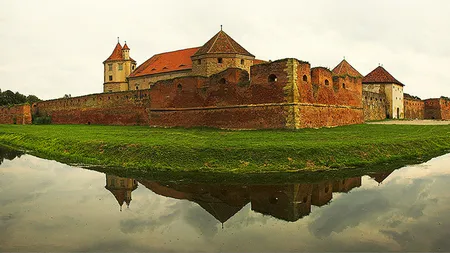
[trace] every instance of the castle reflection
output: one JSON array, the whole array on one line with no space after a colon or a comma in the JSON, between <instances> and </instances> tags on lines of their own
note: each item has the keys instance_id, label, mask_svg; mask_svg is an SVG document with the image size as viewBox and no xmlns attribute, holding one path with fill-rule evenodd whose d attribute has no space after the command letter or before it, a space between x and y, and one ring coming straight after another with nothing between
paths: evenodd
<instances>
[{"instance_id":1,"label":"castle reflection","mask_svg":"<svg viewBox=\"0 0 450 253\"><path fill-rule=\"evenodd\" d=\"M311 205L320 206L328 204L333 199L333 193L347 193L353 189L361 186L361 177L354 177L342 179L332 180L313 183L297 183L282 185L237 185L215 184L193 183L164 183L147 180L139 180L139 183L158 195L183 200L188 200L196 203L216 219L223 224L249 203L251 204L251 210L265 215L269 215L282 220L294 222L307 215L311 212ZM117 177L112 175L106 175L106 187L115 197L119 204L120 209L125 202L129 207L131 200L131 192L137 188L137 181L133 179ZM392 171L387 172L370 174L369 176L380 184L392 173Z\"/></svg>"}]
</instances>

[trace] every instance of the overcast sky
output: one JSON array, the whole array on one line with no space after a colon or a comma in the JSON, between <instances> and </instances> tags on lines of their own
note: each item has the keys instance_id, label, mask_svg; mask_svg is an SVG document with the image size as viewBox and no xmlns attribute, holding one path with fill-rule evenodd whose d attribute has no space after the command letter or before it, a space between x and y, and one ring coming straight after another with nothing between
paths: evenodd
<instances>
[{"instance_id":1,"label":"overcast sky","mask_svg":"<svg viewBox=\"0 0 450 253\"><path fill-rule=\"evenodd\" d=\"M103 62L111 53L119 36L122 43L126 40L130 48L130 55L140 64L154 54L202 45L223 27L228 34L259 59L270 60L291 57L310 62L312 66L334 67L345 57L363 76L381 64L396 78L406 85L405 92L424 98L450 96L450 0L415 1L411 0L388 0L366 1L357 0L301 1L234 1L193 0L187 1L127 1L101 0L91 1L83 0L71 1L49 0L0 0L0 89L18 91L26 95L33 94L43 99L57 98L67 94L74 96L102 92L103 76Z\"/></svg>"}]
</instances>

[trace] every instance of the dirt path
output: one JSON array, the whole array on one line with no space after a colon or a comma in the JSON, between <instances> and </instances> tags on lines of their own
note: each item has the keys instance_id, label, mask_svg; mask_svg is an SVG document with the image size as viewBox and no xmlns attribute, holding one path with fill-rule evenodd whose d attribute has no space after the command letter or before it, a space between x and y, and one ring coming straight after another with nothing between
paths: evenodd
<instances>
[{"instance_id":1,"label":"dirt path","mask_svg":"<svg viewBox=\"0 0 450 253\"><path fill-rule=\"evenodd\" d=\"M450 125L450 121L434 120L386 120L388 121L370 122L365 123L368 124L384 124L403 125Z\"/></svg>"}]
</instances>

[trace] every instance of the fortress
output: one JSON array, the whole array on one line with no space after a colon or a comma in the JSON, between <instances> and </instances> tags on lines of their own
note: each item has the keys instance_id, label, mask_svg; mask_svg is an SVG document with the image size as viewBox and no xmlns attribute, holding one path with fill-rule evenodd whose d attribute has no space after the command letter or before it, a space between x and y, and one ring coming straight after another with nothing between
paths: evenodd
<instances>
[{"instance_id":1,"label":"fortress","mask_svg":"<svg viewBox=\"0 0 450 253\"><path fill-rule=\"evenodd\" d=\"M44 101L33 104L10 107L0 107L0 123L19 124L30 124L33 118L50 117L53 124L85 124L142 125L166 127L180 126L185 127L201 126L234 129L250 129L283 128L291 129L359 124L369 120L380 120L388 118L429 119L450 119L450 100L444 97L424 100L403 93L404 85L392 76L387 70L380 66L364 77L344 59L332 70L322 67L311 68L310 63L292 58L270 61L259 60L222 30L221 30L202 46L157 54L138 66L130 56L130 49L126 43L123 46L118 42L110 56L103 62L104 68L103 93Z\"/></svg>"}]
</instances>

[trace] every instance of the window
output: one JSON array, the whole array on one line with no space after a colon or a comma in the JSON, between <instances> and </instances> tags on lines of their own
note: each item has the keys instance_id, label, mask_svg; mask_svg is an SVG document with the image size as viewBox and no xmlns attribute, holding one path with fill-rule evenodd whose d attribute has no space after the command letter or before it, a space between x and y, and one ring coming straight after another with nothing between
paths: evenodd
<instances>
[{"instance_id":1,"label":"window","mask_svg":"<svg viewBox=\"0 0 450 253\"><path fill-rule=\"evenodd\" d=\"M277 76L273 74L271 74L270 76L269 74L268 81L270 83L277 82Z\"/></svg>"},{"instance_id":2,"label":"window","mask_svg":"<svg viewBox=\"0 0 450 253\"><path fill-rule=\"evenodd\" d=\"M113 76L111 75L109 75L109 81L112 81L113 80Z\"/></svg>"},{"instance_id":3,"label":"window","mask_svg":"<svg viewBox=\"0 0 450 253\"><path fill-rule=\"evenodd\" d=\"M198 65L201 65L201 59L198 59L197 62Z\"/></svg>"},{"instance_id":4,"label":"window","mask_svg":"<svg viewBox=\"0 0 450 253\"><path fill-rule=\"evenodd\" d=\"M112 71L112 67L113 65L112 64L108 64L108 70L111 71Z\"/></svg>"},{"instance_id":5,"label":"window","mask_svg":"<svg viewBox=\"0 0 450 253\"><path fill-rule=\"evenodd\" d=\"M245 62L244 59L241 59L241 65L244 65Z\"/></svg>"},{"instance_id":6,"label":"window","mask_svg":"<svg viewBox=\"0 0 450 253\"><path fill-rule=\"evenodd\" d=\"M139 90L139 84L136 84L135 87L136 90Z\"/></svg>"},{"instance_id":7,"label":"window","mask_svg":"<svg viewBox=\"0 0 450 253\"><path fill-rule=\"evenodd\" d=\"M132 70L136 69L135 68L135 65L132 65Z\"/></svg>"},{"instance_id":8,"label":"window","mask_svg":"<svg viewBox=\"0 0 450 253\"><path fill-rule=\"evenodd\" d=\"M346 87L345 83L342 83L342 88L345 89Z\"/></svg>"},{"instance_id":9,"label":"window","mask_svg":"<svg viewBox=\"0 0 450 253\"><path fill-rule=\"evenodd\" d=\"M123 70L123 64L121 63L118 64L118 69L119 71Z\"/></svg>"},{"instance_id":10,"label":"window","mask_svg":"<svg viewBox=\"0 0 450 253\"><path fill-rule=\"evenodd\" d=\"M307 76L305 75L303 75L303 81L306 82L307 82Z\"/></svg>"},{"instance_id":11,"label":"window","mask_svg":"<svg viewBox=\"0 0 450 253\"><path fill-rule=\"evenodd\" d=\"M325 81L325 85L329 86L327 85L329 85L329 82L326 78Z\"/></svg>"},{"instance_id":12,"label":"window","mask_svg":"<svg viewBox=\"0 0 450 253\"><path fill-rule=\"evenodd\" d=\"M218 63L222 63L223 59L222 58L218 58Z\"/></svg>"},{"instance_id":13,"label":"window","mask_svg":"<svg viewBox=\"0 0 450 253\"><path fill-rule=\"evenodd\" d=\"M178 91L182 91L182 86L183 85L179 84L177 86Z\"/></svg>"}]
</instances>

